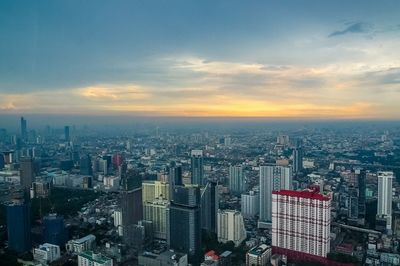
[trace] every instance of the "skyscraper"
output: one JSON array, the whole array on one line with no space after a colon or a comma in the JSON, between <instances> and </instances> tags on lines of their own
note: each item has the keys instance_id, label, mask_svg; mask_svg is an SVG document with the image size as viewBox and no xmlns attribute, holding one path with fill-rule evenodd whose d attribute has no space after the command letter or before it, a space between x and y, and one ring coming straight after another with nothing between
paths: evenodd
<instances>
[{"instance_id":1,"label":"skyscraper","mask_svg":"<svg viewBox=\"0 0 400 266\"><path fill-rule=\"evenodd\" d=\"M64 129L64 140L68 142L69 140L70 142L70 128L69 126L65 126Z\"/></svg>"},{"instance_id":2,"label":"skyscraper","mask_svg":"<svg viewBox=\"0 0 400 266\"><path fill-rule=\"evenodd\" d=\"M29 202L18 201L11 204L6 207L7 215L7 228L9 247L10 249L19 253L25 252L30 250L32 246L31 241L31 207Z\"/></svg>"},{"instance_id":3,"label":"skyscraper","mask_svg":"<svg viewBox=\"0 0 400 266\"><path fill-rule=\"evenodd\" d=\"M298 191L288 190L273 191L272 212L272 239L273 253L283 254L294 259L307 257L307 254L320 257L326 257L330 250L331 199L332 198L319 193L318 188L313 190Z\"/></svg>"},{"instance_id":4,"label":"skyscraper","mask_svg":"<svg viewBox=\"0 0 400 266\"><path fill-rule=\"evenodd\" d=\"M21 117L20 120L21 137L21 138L23 141L27 141L28 137L27 130L27 121L23 118L25 117Z\"/></svg>"},{"instance_id":5,"label":"skyscraper","mask_svg":"<svg viewBox=\"0 0 400 266\"><path fill-rule=\"evenodd\" d=\"M144 220L152 222L152 228L153 236L158 239L169 240L169 201L164 199L157 199L152 202L148 202L144 203L143 208Z\"/></svg>"},{"instance_id":6,"label":"skyscraper","mask_svg":"<svg viewBox=\"0 0 400 266\"><path fill-rule=\"evenodd\" d=\"M175 186L179 186L183 185L182 178L182 167L174 162L171 162L169 166L169 175L168 180L170 192L170 196L171 200L173 196L173 191Z\"/></svg>"},{"instance_id":7,"label":"skyscraper","mask_svg":"<svg viewBox=\"0 0 400 266\"><path fill-rule=\"evenodd\" d=\"M246 238L246 232L244 224L243 217L239 211L233 210L218 210L218 224L217 229L218 237L218 241L224 243L231 241L235 244L236 247L240 245Z\"/></svg>"},{"instance_id":8,"label":"skyscraper","mask_svg":"<svg viewBox=\"0 0 400 266\"><path fill-rule=\"evenodd\" d=\"M134 188L136 189L121 191L121 202L122 222L123 238L125 243L129 245L134 245L134 243L131 243L132 238L131 237L133 226L137 224L143 217L142 191L142 188Z\"/></svg>"},{"instance_id":9,"label":"skyscraper","mask_svg":"<svg viewBox=\"0 0 400 266\"><path fill-rule=\"evenodd\" d=\"M258 226L261 228L268 226L272 220L272 191L276 190L285 189L292 189L292 172L290 167L280 166L260 166L260 213L260 217Z\"/></svg>"},{"instance_id":10,"label":"skyscraper","mask_svg":"<svg viewBox=\"0 0 400 266\"><path fill-rule=\"evenodd\" d=\"M34 161L33 158L27 157L23 157L20 161L20 182L25 194L29 195L32 184L35 179L34 165Z\"/></svg>"},{"instance_id":11,"label":"skyscraper","mask_svg":"<svg viewBox=\"0 0 400 266\"><path fill-rule=\"evenodd\" d=\"M201 256L201 225L200 202L200 188L196 185L188 185L184 186L176 186L174 189L174 195L170 207L170 247L180 252L188 254L190 264L191 263L198 263Z\"/></svg>"},{"instance_id":12,"label":"skyscraper","mask_svg":"<svg viewBox=\"0 0 400 266\"><path fill-rule=\"evenodd\" d=\"M201 150L192 150L191 153L191 182L192 184L203 185L204 179L203 157L203 151Z\"/></svg>"},{"instance_id":13,"label":"skyscraper","mask_svg":"<svg viewBox=\"0 0 400 266\"><path fill-rule=\"evenodd\" d=\"M219 199L218 192L217 183L213 182L208 182L206 186L202 189L201 194L201 209L202 229L207 232L216 233L217 221L217 215L219 207Z\"/></svg>"},{"instance_id":14,"label":"skyscraper","mask_svg":"<svg viewBox=\"0 0 400 266\"><path fill-rule=\"evenodd\" d=\"M229 187L231 192L235 194L240 194L245 190L244 187L244 182L243 167L240 165L236 165L238 166L230 166L229 169Z\"/></svg>"},{"instance_id":15,"label":"skyscraper","mask_svg":"<svg viewBox=\"0 0 400 266\"><path fill-rule=\"evenodd\" d=\"M257 214L259 213L259 205L260 201L259 194L254 192L255 191L250 191L249 193L241 194L241 212L244 217L248 218L253 217Z\"/></svg>"},{"instance_id":16,"label":"skyscraper","mask_svg":"<svg viewBox=\"0 0 400 266\"><path fill-rule=\"evenodd\" d=\"M357 174L358 192L358 213L359 223L364 224L366 216L366 171L361 169L362 170L356 170L355 173Z\"/></svg>"},{"instance_id":17,"label":"skyscraper","mask_svg":"<svg viewBox=\"0 0 400 266\"><path fill-rule=\"evenodd\" d=\"M301 147L295 147L293 151L293 171L295 174L299 172L303 169L303 148Z\"/></svg>"},{"instance_id":18,"label":"skyscraper","mask_svg":"<svg viewBox=\"0 0 400 266\"><path fill-rule=\"evenodd\" d=\"M386 230L390 231L392 228L392 183L394 176L393 172L386 171L386 172L380 171L382 172L378 172L378 196L377 217L382 218L386 220Z\"/></svg>"},{"instance_id":19,"label":"skyscraper","mask_svg":"<svg viewBox=\"0 0 400 266\"><path fill-rule=\"evenodd\" d=\"M64 218L63 217L53 213L54 214L48 214L50 215L44 217L43 221L44 227L44 242L60 246L64 245L68 239L67 233L64 222Z\"/></svg>"},{"instance_id":20,"label":"skyscraper","mask_svg":"<svg viewBox=\"0 0 400 266\"><path fill-rule=\"evenodd\" d=\"M85 155L80 158L80 174L82 175L86 175L91 176L92 174L92 160L89 154Z\"/></svg>"}]
</instances>

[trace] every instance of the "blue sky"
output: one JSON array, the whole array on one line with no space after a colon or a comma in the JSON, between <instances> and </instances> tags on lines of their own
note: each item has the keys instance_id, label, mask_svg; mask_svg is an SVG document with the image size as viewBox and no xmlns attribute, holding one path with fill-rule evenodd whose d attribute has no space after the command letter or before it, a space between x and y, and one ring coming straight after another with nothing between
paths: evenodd
<instances>
[{"instance_id":1,"label":"blue sky","mask_svg":"<svg viewBox=\"0 0 400 266\"><path fill-rule=\"evenodd\" d=\"M34 113L89 114L114 113L141 115L301 117L346 118L400 118L400 50L400 1L394 1L143 1L8 1L0 1L0 113Z\"/></svg>"}]
</instances>

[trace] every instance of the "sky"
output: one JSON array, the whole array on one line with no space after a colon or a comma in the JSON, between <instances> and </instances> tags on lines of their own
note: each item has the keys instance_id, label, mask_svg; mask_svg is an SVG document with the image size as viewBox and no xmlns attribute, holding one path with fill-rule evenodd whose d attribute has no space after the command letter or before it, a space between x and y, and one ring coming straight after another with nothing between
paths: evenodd
<instances>
[{"instance_id":1,"label":"sky","mask_svg":"<svg viewBox=\"0 0 400 266\"><path fill-rule=\"evenodd\" d=\"M157 0L113 1L93 0L36 1L2 0L0 4L0 114L121 115L146 116L311 118L336 119L400 119L400 1L340 1L299 0L295 1L177 0Z\"/></svg>"}]
</instances>

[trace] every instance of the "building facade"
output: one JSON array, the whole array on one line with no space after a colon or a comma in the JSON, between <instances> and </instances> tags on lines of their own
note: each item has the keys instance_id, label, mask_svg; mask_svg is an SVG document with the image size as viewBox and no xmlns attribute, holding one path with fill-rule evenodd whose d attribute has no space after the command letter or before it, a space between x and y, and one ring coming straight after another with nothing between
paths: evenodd
<instances>
[{"instance_id":1,"label":"building facade","mask_svg":"<svg viewBox=\"0 0 400 266\"><path fill-rule=\"evenodd\" d=\"M241 212L244 217L249 218L253 217L259 213L259 205L260 201L259 194L253 191L249 192L241 195Z\"/></svg>"},{"instance_id":2,"label":"building facade","mask_svg":"<svg viewBox=\"0 0 400 266\"><path fill-rule=\"evenodd\" d=\"M231 193L238 194L242 193L245 189L244 177L243 172L243 167L240 165L236 165L238 166L230 166L229 169L229 188L231 192Z\"/></svg>"},{"instance_id":3,"label":"building facade","mask_svg":"<svg viewBox=\"0 0 400 266\"><path fill-rule=\"evenodd\" d=\"M191 182L192 184L203 185L204 179L204 174L203 155L203 151L201 150L192 150L191 153Z\"/></svg>"},{"instance_id":4,"label":"building facade","mask_svg":"<svg viewBox=\"0 0 400 266\"><path fill-rule=\"evenodd\" d=\"M320 257L326 257L330 250L331 201L330 197L320 194L315 187L314 190L297 191L289 190L273 191L272 208L272 246L280 252L297 252L298 255L305 254Z\"/></svg>"},{"instance_id":5,"label":"building facade","mask_svg":"<svg viewBox=\"0 0 400 266\"><path fill-rule=\"evenodd\" d=\"M292 170L290 167L282 166L260 166L260 202L259 206L260 206L259 216L260 214L259 227L265 227L268 223L270 226L272 219L272 191L283 189L292 189Z\"/></svg>"},{"instance_id":6,"label":"building facade","mask_svg":"<svg viewBox=\"0 0 400 266\"><path fill-rule=\"evenodd\" d=\"M170 216L169 214L170 222L170 248L180 252L188 254L189 262L192 263L198 263L201 255L201 224L200 201L200 188L196 185L187 185L185 186L175 186L174 191L173 200L170 206Z\"/></svg>"},{"instance_id":7,"label":"building facade","mask_svg":"<svg viewBox=\"0 0 400 266\"><path fill-rule=\"evenodd\" d=\"M243 217L239 211L233 210L218 210L218 231L217 229L218 236L218 241L224 243L231 241L236 245L234 246L238 246L247 238L246 231L244 225Z\"/></svg>"},{"instance_id":8,"label":"building facade","mask_svg":"<svg viewBox=\"0 0 400 266\"><path fill-rule=\"evenodd\" d=\"M386 230L391 231L392 229L392 202L393 198L392 188L392 184L394 177L394 173L389 171L382 171L378 173L378 197L377 214L377 218L386 220Z\"/></svg>"},{"instance_id":9,"label":"building facade","mask_svg":"<svg viewBox=\"0 0 400 266\"><path fill-rule=\"evenodd\" d=\"M263 244L250 249L246 254L246 266L264 266L269 265L271 255L272 251L271 246L270 246Z\"/></svg>"}]
</instances>

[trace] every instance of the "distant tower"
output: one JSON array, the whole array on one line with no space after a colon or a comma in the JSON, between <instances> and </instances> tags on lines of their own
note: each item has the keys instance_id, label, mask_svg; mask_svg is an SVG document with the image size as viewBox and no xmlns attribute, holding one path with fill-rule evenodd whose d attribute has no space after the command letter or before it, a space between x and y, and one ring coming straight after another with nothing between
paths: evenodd
<instances>
[{"instance_id":1,"label":"distant tower","mask_svg":"<svg viewBox=\"0 0 400 266\"><path fill-rule=\"evenodd\" d=\"M203 151L201 150L192 150L191 153L191 182L192 184L203 185L204 180L203 157Z\"/></svg>"},{"instance_id":2,"label":"distant tower","mask_svg":"<svg viewBox=\"0 0 400 266\"><path fill-rule=\"evenodd\" d=\"M244 182L243 167L240 165L236 166L230 166L229 169L229 187L232 193L236 194L240 194L245 190L244 187Z\"/></svg>"},{"instance_id":3,"label":"distant tower","mask_svg":"<svg viewBox=\"0 0 400 266\"><path fill-rule=\"evenodd\" d=\"M16 202L11 204L6 207L7 213L7 227L9 246L10 249L19 253L25 252L30 250L32 246L31 241L31 207L29 202L22 203L24 202Z\"/></svg>"},{"instance_id":4,"label":"distant tower","mask_svg":"<svg viewBox=\"0 0 400 266\"><path fill-rule=\"evenodd\" d=\"M271 223L272 217L272 192L276 190L285 189L292 189L292 171L290 167L278 166L260 166L260 212L259 227L265 227Z\"/></svg>"},{"instance_id":5,"label":"distant tower","mask_svg":"<svg viewBox=\"0 0 400 266\"><path fill-rule=\"evenodd\" d=\"M358 213L358 217L361 222L361 224L364 224L366 216L366 171L364 170L356 170L358 187Z\"/></svg>"},{"instance_id":6,"label":"distant tower","mask_svg":"<svg viewBox=\"0 0 400 266\"><path fill-rule=\"evenodd\" d=\"M64 129L64 137L65 141L68 141L66 142L70 141L70 128L69 126L65 126Z\"/></svg>"},{"instance_id":7,"label":"distant tower","mask_svg":"<svg viewBox=\"0 0 400 266\"><path fill-rule=\"evenodd\" d=\"M24 196L29 195L31 186L35 179L34 164L34 159L29 157L22 157L20 163L20 182L25 194L26 195Z\"/></svg>"},{"instance_id":8,"label":"distant tower","mask_svg":"<svg viewBox=\"0 0 400 266\"><path fill-rule=\"evenodd\" d=\"M21 117L20 120L21 137L23 141L27 141L28 136L27 131L27 121L23 118L25 117Z\"/></svg>"},{"instance_id":9,"label":"distant tower","mask_svg":"<svg viewBox=\"0 0 400 266\"><path fill-rule=\"evenodd\" d=\"M173 191L175 186L179 186L183 185L182 178L182 167L174 162L171 162L169 166L169 175L168 180L170 192L170 196L171 200L173 196Z\"/></svg>"},{"instance_id":10,"label":"distant tower","mask_svg":"<svg viewBox=\"0 0 400 266\"><path fill-rule=\"evenodd\" d=\"M218 192L217 183L213 182L208 182L206 186L202 189L201 194L201 209L202 229L207 232L216 233L217 221L217 215L219 207L219 199Z\"/></svg>"},{"instance_id":11,"label":"distant tower","mask_svg":"<svg viewBox=\"0 0 400 266\"><path fill-rule=\"evenodd\" d=\"M301 147L295 147L293 151L293 172L296 174L302 170L303 168L303 148Z\"/></svg>"},{"instance_id":12,"label":"distant tower","mask_svg":"<svg viewBox=\"0 0 400 266\"><path fill-rule=\"evenodd\" d=\"M377 213L377 217L386 219L386 229L390 231L392 228L392 183L394 176L393 172L386 171L388 172L378 172L378 200Z\"/></svg>"},{"instance_id":13,"label":"distant tower","mask_svg":"<svg viewBox=\"0 0 400 266\"><path fill-rule=\"evenodd\" d=\"M186 185L184 186L176 186L174 189L174 195L170 207L170 239L169 243L171 248L177 251L187 253L189 258L189 262L196 265L199 261L201 256L201 224L200 201L200 188L196 185Z\"/></svg>"},{"instance_id":14,"label":"distant tower","mask_svg":"<svg viewBox=\"0 0 400 266\"><path fill-rule=\"evenodd\" d=\"M80 174L83 175L92 176L92 160L89 154L85 155L80 158Z\"/></svg>"}]
</instances>

